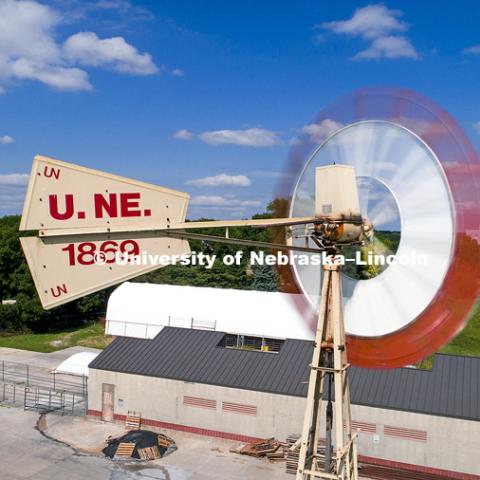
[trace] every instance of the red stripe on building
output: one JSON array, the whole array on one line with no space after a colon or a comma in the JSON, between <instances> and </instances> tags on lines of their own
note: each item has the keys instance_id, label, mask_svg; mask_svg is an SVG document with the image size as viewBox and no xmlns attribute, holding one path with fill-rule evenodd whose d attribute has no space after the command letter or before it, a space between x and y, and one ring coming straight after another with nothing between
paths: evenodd
<instances>
[{"instance_id":1,"label":"red stripe on building","mask_svg":"<svg viewBox=\"0 0 480 480\"><path fill-rule=\"evenodd\" d=\"M207 399L199 397L185 396L183 398L183 404L189 406L208 409L215 410L216 410L216 401L211 399Z\"/></svg>"},{"instance_id":2,"label":"red stripe on building","mask_svg":"<svg viewBox=\"0 0 480 480\"><path fill-rule=\"evenodd\" d=\"M418 430L398 427L388 426L390 425L384 425L384 435L386 436L395 437L425 442L427 441L427 432Z\"/></svg>"},{"instance_id":3,"label":"red stripe on building","mask_svg":"<svg viewBox=\"0 0 480 480\"><path fill-rule=\"evenodd\" d=\"M407 471L432 475L444 476L456 480L480 480L480 476L478 475L435 468L404 463L390 460L382 459L360 455L358 455L358 461L365 464L382 466Z\"/></svg>"},{"instance_id":4,"label":"red stripe on building","mask_svg":"<svg viewBox=\"0 0 480 480\"><path fill-rule=\"evenodd\" d=\"M222 402L222 410L224 411L241 414L257 416L257 407L253 405L249 405L233 403L229 402Z\"/></svg>"},{"instance_id":5,"label":"red stripe on building","mask_svg":"<svg viewBox=\"0 0 480 480\"><path fill-rule=\"evenodd\" d=\"M360 455L358 455L359 462L366 464L390 467L408 471L417 472L435 475L444 475L456 480L480 480L480 475L478 475L435 468L382 459ZM196 434L226 439L245 443L258 441L263 439L257 437L249 436L188 426L142 418L142 425L146 425ZM101 412L96 410L88 410L87 415L95 417L101 417ZM125 415L114 414L114 419L123 423L126 419Z\"/></svg>"},{"instance_id":6,"label":"red stripe on building","mask_svg":"<svg viewBox=\"0 0 480 480\"><path fill-rule=\"evenodd\" d=\"M259 437L238 434L194 427L184 425L144 418L141 418L141 426L150 426L196 434L206 436L221 438L238 442L248 443L251 442L256 442L263 439ZM120 422L125 422L126 418L126 415L114 414L114 420ZM101 417L101 412L94 410L88 410L87 415L95 417Z\"/></svg>"}]
</instances>

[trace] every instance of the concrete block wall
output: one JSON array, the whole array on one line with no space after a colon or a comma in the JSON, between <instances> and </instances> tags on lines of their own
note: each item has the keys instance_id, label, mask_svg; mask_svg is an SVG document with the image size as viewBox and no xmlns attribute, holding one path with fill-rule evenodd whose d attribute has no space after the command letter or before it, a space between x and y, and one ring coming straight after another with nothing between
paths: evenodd
<instances>
[{"instance_id":1,"label":"concrete block wall","mask_svg":"<svg viewBox=\"0 0 480 480\"><path fill-rule=\"evenodd\" d=\"M302 398L159 378L96 370L89 370L89 410L94 415L102 411L102 383L115 384L115 415L125 416L129 410L141 412L143 418L170 424L170 429L183 426L192 427L198 433L211 434L233 438L260 438L275 437L283 441L290 433L301 433L306 400ZM480 422L362 406L352 404L352 419L359 434L357 442L359 455L380 460L387 465L397 463L424 467L430 471L462 472L475 475L480 475L480 462L477 455L480 450ZM457 478L472 478L461 476Z\"/></svg>"}]
</instances>

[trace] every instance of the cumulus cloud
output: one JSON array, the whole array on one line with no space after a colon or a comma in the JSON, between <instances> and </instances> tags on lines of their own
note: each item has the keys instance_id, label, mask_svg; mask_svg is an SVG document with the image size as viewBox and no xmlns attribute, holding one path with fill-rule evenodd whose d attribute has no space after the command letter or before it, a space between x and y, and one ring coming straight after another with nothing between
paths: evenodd
<instances>
[{"instance_id":1,"label":"cumulus cloud","mask_svg":"<svg viewBox=\"0 0 480 480\"><path fill-rule=\"evenodd\" d=\"M108 68L124 73L139 75L149 75L157 72L157 68L148 53L140 53L121 37L101 39L93 32L81 32L70 36L62 46L58 39L59 35L58 30L64 19L56 10L49 6L33 0L0 0L0 83L4 92L4 85L17 80L29 80L38 81L56 89L73 91L78 90L89 90L93 88L89 80L87 72L78 66L90 66Z\"/></svg>"},{"instance_id":2,"label":"cumulus cloud","mask_svg":"<svg viewBox=\"0 0 480 480\"><path fill-rule=\"evenodd\" d=\"M462 50L462 53L465 54L480 54L480 45L475 45L470 47L469 47Z\"/></svg>"},{"instance_id":3,"label":"cumulus cloud","mask_svg":"<svg viewBox=\"0 0 480 480\"><path fill-rule=\"evenodd\" d=\"M183 70L179 68L176 68L171 71L171 72L173 76L179 77L183 77L185 73L184 72Z\"/></svg>"},{"instance_id":4,"label":"cumulus cloud","mask_svg":"<svg viewBox=\"0 0 480 480\"><path fill-rule=\"evenodd\" d=\"M153 63L151 55L147 53L141 53L134 47L126 42L123 37L116 37L101 39L93 32L79 32L69 37L66 41L63 47L63 52L66 59L86 66L105 67L124 73L136 75L150 75L158 72L157 66Z\"/></svg>"},{"instance_id":5,"label":"cumulus cloud","mask_svg":"<svg viewBox=\"0 0 480 480\"><path fill-rule=\"evenodd\" d=\"M400 32L405 31L409 26L398 18L404 15L402 11L389 9L385 6L381 4L369 5L365 7L356 9L352 17L349 20L325 22L318 26L338 34L346 34L354 36L362 36L366 38L377 38L395 31Z\"/></svg>"},{"instance_id":6,"label":"cumulus cloud","mask_svg":"<svg viewBox=\"0 0 480 480\"><path fill-rule=\"evenodd\" d=\"M191 140L195 135L191 132L186 129L181 129L174 133L173 136L174 139L187 140Z\"/></svg>"},{"instance_id":7,"label":"cumulus cloud","mask_svg":"<svg viewBox=\"0 0 480 480\"><path fill-rule=\"evenodd\" d=\"M342 127L342 124L331 119L325 119L318 123L310 124L306 125L300 130L304 133L308 135L309 139L312 143L316 143L320 142L324 140L330 135Z\"/></svg>"},{"instance_id":8,"label":"cumulus cloud","mask_svg":"<svg viewBox=\"0 0 480 480\"><path fill-rule=\"evenodd\" d=\"M173 139L190 140L195 137L203 142L213 146L231 144L235 145L259 147L269 147L282 144L283 142L275 132L262 128L251 128L240 130L223 130L209 131L198 134L195 134L185 129L179 130L173 134Z\"/></svg>"},{"instance_id":9,"label":"cumulus cloud","mask_svg":"<svg viewBox=\"0 0 480 480\"><path fill-rule=\"evenodd\" d=\"M324 22L316 27L332 33L353 36L357 36L368 40L372 40L372 44L366 49L356 54L353 58L359 60L367 60L383 58L393 59L396 58L418 58L418 54L409 40L400 34L408 29L409 25L400 19L404 13L400 10L389 9L384 4L374 4L361 8L357 8L350 19L338 21Z\"/></svg>"},{"instance_id":10,"label":"cumulus cloud","mask_svg":"<svg viewBox=\"0 0 480 480\"><path fill-rule=\"evenodd\" d=\"M258 207L262 204L260 201L252 200L241 200L231 196L205 195L207 196L193 196L190 201L191 205L197 206L208 207L232 207L236 208L241 207Z\"/></svg>"},{"instance_id":11,"label":"cumulus cloud","mask_svg":"<svg viewBox=\"0 0 480 480\"><path fill-rule=\"evenodd\" d=\"M17 213L21 211L23 205L29 177L28 174L15 173L13 174L4 174L0 175L0 210L6 213Z\"/></svg>"},{"instance_id":12,"label":"cumulus cloud","mask_svg":"<svg viewBox=\"0 0 480 480\"><path fill-rule=\"evenodd\" d=\"M245 175L230 175L223 173L214 176L210 176L202 178L186 181L187 184L196 186L201 187L213 187L224 186L243 187L247 187L251 185L250 179Z\"/></svg>"},{"instance_id":13,"label":"cumulus cloud","mask_svg":"<svg viewBox=\"0 0 480 480\"><path fill-rule=\"evenodd\" d=\"M8 135L5 135L0 137L0 143L3 144L10 144L14 142L14 138Z\"/></svg>"},{"instance_id":14,"label":"cumulus cloud","mask_svg":"<svg viewBox=\"0 0 480 480\"><path fill-rule=\"evenodd\" d=\"M410 58L415 59L419 57L415 49L409 41L403 37L389 36L387 37L381 37L374 40L370 47L360 52L354 56L354 59L362 60L363 59L373 59L386 58L390 59L399 58Z\"/></svg>"},{"instance_id":15,"label":"cumulus cloud","mask_svg":"<svg viewBox=\"0 0 480 480\"><path fill-rule=\"evenodd\" d=\"M205 132L198 135L198 138L205 143L215 146L227 144L232 144L246 146L265 147L269 147L281 144L282 142L276 133L262 128L248 128L250 129L238 130L221 130Z\"/></svg>"},{"instance_id":16,"label":"cumulus cloud","mask_svg":"<svg viewBox=\"0 0 480 480\"><path fill-rule=\"evenodd\" d=\"M28 184L29 176L28 174L2 174L4 175L0 175L0 186L25 186Z\"/></svg>"}]
</instances>

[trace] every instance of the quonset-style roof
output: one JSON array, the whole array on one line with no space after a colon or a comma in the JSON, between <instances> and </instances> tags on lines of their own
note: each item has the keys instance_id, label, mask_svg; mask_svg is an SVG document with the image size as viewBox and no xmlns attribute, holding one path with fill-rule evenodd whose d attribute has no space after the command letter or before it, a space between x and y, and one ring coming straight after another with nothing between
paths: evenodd
<instances>
[{"instance_id":1,"label":"quonset-style roof","mask_svg":"<svg viewBox=\"0 0 480 480\"><path fill-rule=\"evenodd\" d=\"M314 347L311 341L287 339L277 354L219 347L225 333L211 331L166 327L152 340L120 337L113 342L90 364L88 368L170 379L279 394L306 397L308 385L309 366ZM350 371L351 403L382 408L475 420L480 420L480 358L437 354L434 359L432 371L404 368L392 370L363 369L352 367Z\"/></svg>"},{"instance_id":2,"label":"quonset-style roof","mask_svg":"<svg viewBox=\"0 0 480 480\"><path fill-rule=\"evenodd\" d=\"M303 301L303 296L278 292L271 292L205 287L200 287L124 282L109 297L106 316L106 334L142 338L154 338L166 326L203 329L273 338L293 338L307 340L313 339L312 331L308 325L308 312L301 313L295 304ZM312 318L317 319L312 310Z\"/></svg>"},{"instance_id":3,"label":"quonset-style roof","mask_svg":"<svg viewBox=\"0 0 480 480\"><path fill-rule=\"evenodd\" d=\"M98 356L98 352L80 352L72 355L62 362L60 364L54 371L56 373L63 374L67 374L81 376L88 376L88 367L91 362Z\"/></svg>"}]
</instances>

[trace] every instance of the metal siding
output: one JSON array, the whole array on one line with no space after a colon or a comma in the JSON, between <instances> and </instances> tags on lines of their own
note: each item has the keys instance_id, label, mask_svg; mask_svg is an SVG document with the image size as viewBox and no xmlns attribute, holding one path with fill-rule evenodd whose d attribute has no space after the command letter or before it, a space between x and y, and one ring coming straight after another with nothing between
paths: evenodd
<instances>
[{"instance_id":1,"label":"metal siding","mask_svg":"<svg viewBox=\"0 0 480 480\"><path fill-rule=\"evenodd\" d=\"M270 353L217 347L225 333L172 327L165 327L154 339L148 340L124 337L117 338L90 364L89 368L164 378L301 397L306 397L313 342L287 339L278 353ZM480 374L480 358L437 354L434 359L432 372L408 368L389 370L360 369L352 367L349 374L352 403L369 406L460 418L480 420L479 386Z\"/></svg>"}]
</instances>

